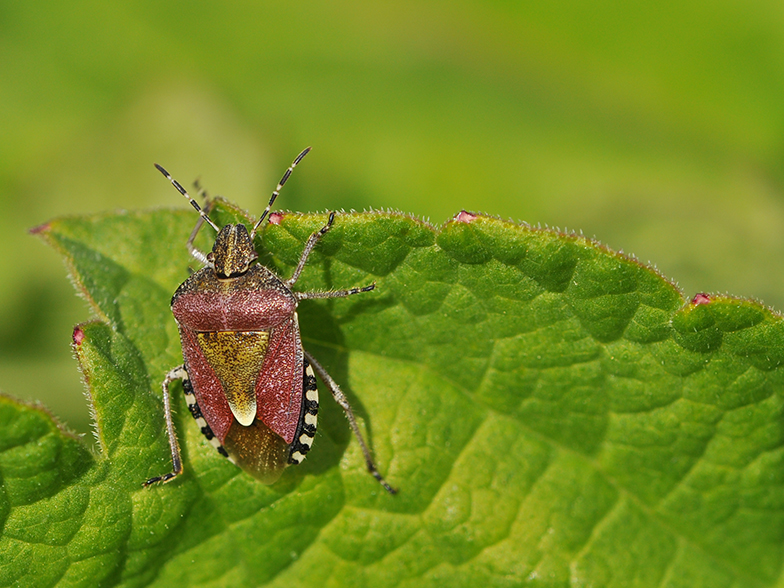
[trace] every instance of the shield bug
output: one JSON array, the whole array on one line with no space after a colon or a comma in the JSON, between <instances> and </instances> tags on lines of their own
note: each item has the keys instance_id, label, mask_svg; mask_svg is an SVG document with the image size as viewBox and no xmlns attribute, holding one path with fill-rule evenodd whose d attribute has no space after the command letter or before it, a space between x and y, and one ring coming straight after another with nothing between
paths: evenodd
<instances>
[{"instance_id":1,"label":"shield bug","mask_svg":"<svg viewBox=\"0 0 784 588\"><path fill-rule=\"evenodd\" d=\"M314 370L319 375L345 413L363 452L369 472L392 494L396 492L379 473L359 429L349 402L337 384L320 364L302 347L296 309L300 300L319 298L340 298L373 290L376 284L345 290L321 292L299 292L292 290L316 244L332 228L335 212L330 213L326 224L309 237L291 278L283 279L267 268L256 263L255 236L293 170L308 152L309 147L300 153L283 175L261 216L250 231L241 223L219 227L177 181L160 165L155 166L191 204L200 216L187 244L190 254L205 266L181 284L174 294L170 304L180 332L184 362L167 373L162 383L165 420L172 460L172 472L146 480L145 485L168 482L183 472L183 467L171 410L170 383L181 380L190 411L207 440L224 456L267 485L275 482L287 465L300 463L311 448L317 427L318 393ZM208 255L195 247L194 240L204 222L218 232L212 250Z\"/></svg>"}]
</instances>

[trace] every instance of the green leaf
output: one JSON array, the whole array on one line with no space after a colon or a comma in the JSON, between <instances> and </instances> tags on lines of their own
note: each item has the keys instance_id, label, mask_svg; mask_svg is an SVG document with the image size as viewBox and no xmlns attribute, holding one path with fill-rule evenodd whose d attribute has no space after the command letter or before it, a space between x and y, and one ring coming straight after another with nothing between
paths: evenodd
<instances>
[{"instance_id":1,"label":"green leaf","mask_svg":"<svg viewBox=\"0 0 784 588\"><path fill-rule=\"evenodd\" d=\"M64 255L76 286L92 306L98 319L75 327L74 348L91 395L100 453L94 458L40 410L1 399L0 586L148 586L513 586L532 583L550 586L772 586L780 579L784 533L784 326L780 317L755 302L703 295L690 302L653 270L584 238L463 213L438 229L400 213L343 213L315 251L296 288L305 291L378 283L376 291L347 299L305 301L298 308L304 343L348 393L372 446L380 470L400 492L390 497L368 474L340 409L325 397L315 447L302 465L288 468L279 483L265 487L219 456L200 434L175 386L176 421L186 473L168 485L142 489L143 480L170 470L159 383L168 369L182 362L176 327L168 309L170 296L192 265L184 246L194 221L192 212L155 211L60 219L38 228L38 233ZM326 216L283 214L258 240L261 260L285 277L291 274L308 236L323 225ZM223 224L242 216L224 202L214 214ZM210 249L206 229L196 244Z\"/></svg>"}]
</instances>

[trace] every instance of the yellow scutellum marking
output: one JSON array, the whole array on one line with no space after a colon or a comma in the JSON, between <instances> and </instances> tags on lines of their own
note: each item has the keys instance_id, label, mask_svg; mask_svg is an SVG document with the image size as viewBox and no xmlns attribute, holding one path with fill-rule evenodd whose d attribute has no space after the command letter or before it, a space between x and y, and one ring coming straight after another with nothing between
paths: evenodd
<instances>
[{"instance_id":1,"label":"yellow scutellum marking","mask_svg":"<svg viewBox=\"0 0 784 588\"><path fill-rule=\"evenodd\" d=\"M214 370L223 387L230 408L237 421L244 426L251 425L256 416L257 409L255 385L269 346L269 331L233 332L207 332L197 333L198 343L208 363Z\"/></svg>"}]
</instances>

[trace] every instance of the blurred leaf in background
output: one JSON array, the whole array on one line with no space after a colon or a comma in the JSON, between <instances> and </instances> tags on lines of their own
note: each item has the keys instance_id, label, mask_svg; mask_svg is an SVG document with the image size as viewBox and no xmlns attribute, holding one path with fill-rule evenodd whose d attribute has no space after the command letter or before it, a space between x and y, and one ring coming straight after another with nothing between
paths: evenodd
<instances>
[{"instance_id":1,"label":"blurred leaf in background","mask_svg":"<svg viewBox=\"0 0 784 588\"><path fill-rule=\"evenodd\" d=\"M77 430L87 430L87 411L69 345L72 325L89 317L87 306L75 299L55 256L26 234L27 229L57 215L185 204L151 166L159 161L186 185L198 177L210 192L224 195L252 211L260 211L283 168L302 147L312 144L315 150L286 192L279 206L296 210L396 208L442 223L462 208L578 230L654 264L690 295L698 291L731 292L784 308L784 173L784 14L779 3L498 2L475 2L151 3L4 3L0 5L0 237L4 254L0 263L0 388L14 396L41 398Z\"/></svg>"}]
</instances>

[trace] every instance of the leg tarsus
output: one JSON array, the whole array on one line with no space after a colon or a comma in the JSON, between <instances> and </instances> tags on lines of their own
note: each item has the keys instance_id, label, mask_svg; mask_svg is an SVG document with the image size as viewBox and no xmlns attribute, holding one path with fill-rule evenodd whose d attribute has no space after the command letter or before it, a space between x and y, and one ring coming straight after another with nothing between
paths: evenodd
<instances>
[{"instance_id":1,"label":"leg tarsus","mask_svg":"<svg viewBox=\"0 0 784 588\"><path fill-rule=\"evenodd\" d=\"M368 462L367 466L369 473L392 495L398 494L398 490L389 485L375 467L374 462Z\"/></svg>"},{"instance_id":2,"label":"leg tarsus","mask_svg":"<svg viewBox=\"0 0 784 588\"><path fill-rule=\"evenodd\" d=\"M162 476L158 476L150 479L143 483L143 486L146 487L158 483L165 483L171 480L179 474L172 472Z\"/></svg>"}]
</instances>

